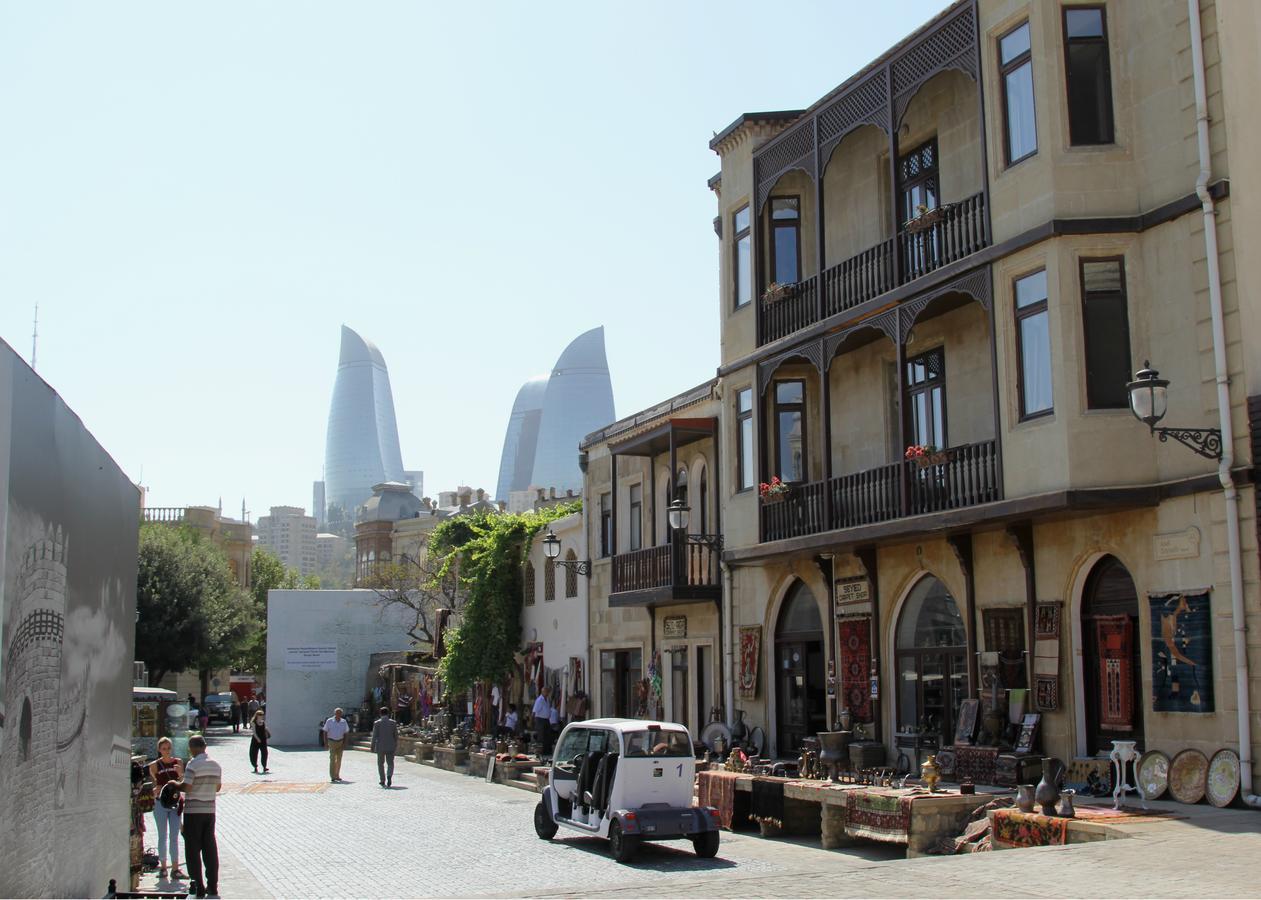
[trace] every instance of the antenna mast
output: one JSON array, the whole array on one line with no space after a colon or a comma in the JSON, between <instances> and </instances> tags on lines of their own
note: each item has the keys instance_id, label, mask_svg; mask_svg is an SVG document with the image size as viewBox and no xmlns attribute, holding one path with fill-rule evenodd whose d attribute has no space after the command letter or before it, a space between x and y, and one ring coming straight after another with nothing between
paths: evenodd
<instances>
[{"instance_id":1,"label":"antenna mast","mask_svg":"<svg viewBox=\"0 0 1261 900\"><path fill-rule=\"evenodd\" d=\"M36 370L36 365L37 341L38 335L38 303L36 303L34 309L34 318L32 340L31 369Z\"/></svg>"}]
</instances>

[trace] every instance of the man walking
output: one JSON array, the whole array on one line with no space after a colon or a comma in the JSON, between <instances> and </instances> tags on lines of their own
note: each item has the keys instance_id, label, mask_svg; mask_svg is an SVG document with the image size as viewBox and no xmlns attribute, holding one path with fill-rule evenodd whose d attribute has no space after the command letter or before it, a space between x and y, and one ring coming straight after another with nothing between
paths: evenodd
<instances>
[{"instance_id":1,"label":"man walking","mask_svg":"<svg viewBox=\"0 0 1261 900\"><path fill-rule=\"evenodd\" d=\"M325 734L325 740L329 755L329 765L331 783L341 783L340 772L345 738L350 729L349 723L343 716L343 708L335 708L333 716L326 720L322 729Z\"/></svg>"},{"instance_id":2,"label":"man walking","mask_svg":"<svg viewBox=\"0 0 1261 900\"><path fill-rule=\"evenodd\" d=\"M539 746L539 753L544 755L546 751L550 714L549 693L547 688L543 688L537 696L532 708L532 722L535 735L535 739Z\"/></svg>"},{"instance_id":3,"label":"man walking","mask_svg":"<svg viewBox=\"0 0 1261 900\"><path fill-rule=\"evenodd\" d=\"M216 796L222 785L222 771L220 765L206 756L206 740L197 734L189 737L189 750L193 757L185 767L183 779L176 783L177 789L186 793L183 826L186 866L190 881L189 890L198 898L218 896L218 874L219 864L215 831Z\"/></svg>"},{"instance_id":4,"label":"man walking","mask_svg":"<svg viewBox=\"0 0 1261 900\"><path fill-rule=\"evenodd\" d=\"M373 725L370 751L376 754L379 779L382 787L391 787L394 768L394 758L397 747L398 725L391 719L388 707L382 706L379 711L380 716Z\"/></svg>"}]
</instances>

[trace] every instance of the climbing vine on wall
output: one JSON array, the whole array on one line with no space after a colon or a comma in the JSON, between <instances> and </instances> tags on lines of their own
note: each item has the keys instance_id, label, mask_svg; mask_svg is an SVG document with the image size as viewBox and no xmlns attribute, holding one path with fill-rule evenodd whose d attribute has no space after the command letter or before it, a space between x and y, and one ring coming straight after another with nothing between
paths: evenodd
<instances>
[{"instance_id":1,"label":"climbing vine on wall","mask_svg":"<svg viewBox=\"0 0 1261 900\"><path fill-rule=\"evenodd\" d=\"M485 514L447 519L432 532L428 547L431 555L442 559L442 575L455 574L466 594L461 619L448 634L440 671L452 690L465 690L479 680L498 681L510 672L514 655L521 647L520 619L523 595L522 571L525 549L533 537L549 522L582 509L580 501L533 512L517 514Z\"/></svg>"}]
</instances>

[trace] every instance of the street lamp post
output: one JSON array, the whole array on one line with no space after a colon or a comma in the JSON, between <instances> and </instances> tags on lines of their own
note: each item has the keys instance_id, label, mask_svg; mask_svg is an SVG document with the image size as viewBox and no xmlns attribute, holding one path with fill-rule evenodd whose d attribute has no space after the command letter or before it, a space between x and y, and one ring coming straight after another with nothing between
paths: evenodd
<instances>
[{"instance_id":1,"label":"street lamp post","mask_svg":"<svg viewBox=\"0 0 1261 900\"><path fill-rule=\"evenodd\" d=\"M1167 391L1170 381L1159 377L1159 373L1150 367L1150 361L1145 361L1144 368L1135 373L1134 380L1127 384L1131 411L1137 419L1148 426L1152 434L1157 435L1162 443L1172 438L1205 458L1222 460L1222 432L1218 429L1193 429L1170 427L1156 427L1167 412Z\"/></svg>"},{"instance_id":2,"label":"street lamp post","mask_svg":"<svg viewBox=\"0 0 1261 900\"><path fill-rule=\"evenodd\" d=\"M590 560L559 560L561 542L549 526L548 532L542 540L545 557L560 566L573 570L576 574L591 577Z\"/></svg>"}]
</instances>

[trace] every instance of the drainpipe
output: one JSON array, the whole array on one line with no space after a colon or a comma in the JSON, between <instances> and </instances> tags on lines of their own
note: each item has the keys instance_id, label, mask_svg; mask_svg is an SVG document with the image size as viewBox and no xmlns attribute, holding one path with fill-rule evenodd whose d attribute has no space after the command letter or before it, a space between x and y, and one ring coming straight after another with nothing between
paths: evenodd
<instances>
[{"instance_id":1,"label":"drainpipe","mask_svg":"<svg viewBox=\"0 0 1261 900\"><path fill-rule=\"evenodd\" d=\"M726 633L723 643L724 662L723 681L724 716L728 729L734 725L735 679L734 653L735 635L733 608L733 571L726 561L720 563L723 576L723 592L722 596L723 610L722 616L724 629Z\"/></svg>"},{"instance_id":2,"label":"drainpipe","mask_svg":"<svg viewBox=\"0 0 1261 900\"><path fill-rule=\"evenodd\" d=\"M1241 786L1241 798L1250 807L1261 808L1261 797L1253 793L1253 770L1249 691L1249 668L1246 638L1246 618L1240 545L1239 496L1233 481L1234 445L1222 305L1218 247L1215 226L1215 205L1208 188L1211 176L1211 161L1208 111L1199 0L1188 0L1188 7L1194 80L1199 168L1195 191L1202 205L1219 419L1222 438L1222 453L1218 473L1224 496L1230 573L1236 680Z\"/></svg>"}]
</instances>

